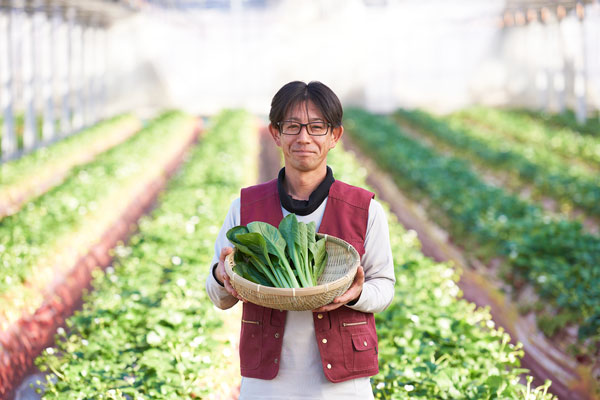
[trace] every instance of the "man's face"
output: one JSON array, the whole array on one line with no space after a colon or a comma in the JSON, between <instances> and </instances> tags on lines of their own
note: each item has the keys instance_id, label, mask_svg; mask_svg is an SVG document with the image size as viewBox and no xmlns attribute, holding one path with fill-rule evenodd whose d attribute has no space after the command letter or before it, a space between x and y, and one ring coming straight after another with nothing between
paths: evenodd
<instances>
[{"instance_id":1,"label":"man's face","mask_svg":"<svg viewBox=\"0 0 600 400\"><path fill-rule=\"evenodd\" d=\"M284 157L286 170L293 169L299 172L308 172L317 170L321 168L325 169L326 165L326 157L329 150L335 147L337 142L343 134L343 127L334 128L330 127L327 135L321 136L313 136L308 134L307 127L303 127L298 135L290 135L280 134L278 127L270 125L269 128L270 132L278 146L282 149ZM322 122L327 123L323 116L316 106L310 101L298 104L289 111L285 118L285 121L293 121L304 124L311 122Z\"/></svg>"}]
</instances>

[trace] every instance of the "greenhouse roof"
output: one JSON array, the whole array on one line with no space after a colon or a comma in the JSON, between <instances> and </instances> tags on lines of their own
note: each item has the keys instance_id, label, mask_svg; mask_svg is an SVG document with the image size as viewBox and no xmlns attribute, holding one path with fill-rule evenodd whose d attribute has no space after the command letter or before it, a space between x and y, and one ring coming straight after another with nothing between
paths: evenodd
<instances>
[{"instance_id":1,"label":"greenhouse roof","mask_svg":"<svg viewBox=\"0 0 600 400\"><path fill-rule=\"evenodd\" d=\"M75 19L84 21L88 24L108 25L117 20L129 16L138 10L142 2L141 1L121 0L87 0L83 1L79 0L0 0L0 8L7 9L25 10L27 12L41 11L51 13L57 12L71 14Z\"/></svg>"},{"instance_id":2,"label":"greenhouse roof","mask_svg":"<svg viewBox=\"0 0 600 400\"><path fill-rule=\"evenodd\" d=\"M571 9L575 8L578 3L583 4L591 4L597 2L597 0L506 0L506 9L530 9L555 8L559 6L563 6L567 9Z\"/></svg>"}]
</instances>

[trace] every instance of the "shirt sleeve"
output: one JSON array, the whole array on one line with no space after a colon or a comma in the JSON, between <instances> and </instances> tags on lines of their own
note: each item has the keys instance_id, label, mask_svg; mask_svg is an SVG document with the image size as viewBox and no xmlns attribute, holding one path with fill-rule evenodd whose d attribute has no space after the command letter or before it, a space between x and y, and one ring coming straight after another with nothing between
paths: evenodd
<instances>
[{"instance_id":1,"label":"shirt sleeve","mask_svg":"<svg viewBox=\"0 0 600 400\"><path fill-rule=\"evenodd\" d=\"M221 309L227 309L233 307L239 300L230 294L226 290L215 278L213 274L213 268L215 264L219 262L219 258L221 251L224 247L233 247L226 236L227 231L231 228L240 224L240 198L236 198L231 205L228 213L217 237L214 248L215 252L211 263L209 267L208 275L206 279L206 290L209 297L216 306Z\"/></svg>"},{"instance_id":2,"label":"shirt sleeve","mask_svg":"<svg viewBox=\"0 0 600 400\"><path fill-rule=\"evenodd\" d=\"M388 224L385 212L381 204L372 198L369 208L367 229L365 241L365 253L361 259L361 265L363 266L365 275L365 281L361 295L356 303L348 307L355 310L367 313L374 313L383 311L389 306L393 299L395 279L393 259L391 250Z\"/></svg>"}]
</instances>

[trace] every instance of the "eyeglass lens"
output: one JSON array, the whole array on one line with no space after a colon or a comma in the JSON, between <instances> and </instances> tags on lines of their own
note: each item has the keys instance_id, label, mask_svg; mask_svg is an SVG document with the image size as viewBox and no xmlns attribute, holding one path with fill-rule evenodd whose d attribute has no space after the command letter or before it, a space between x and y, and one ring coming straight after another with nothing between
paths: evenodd
<instances>
[{"instance_id":1,"label":"eyeglass lens","mask_svg":"<svg viewBox=\"0 0 600 400\"><path fill-rule=\"evenodd\" d=\"M306 126L309 134L315 136L319 136L327 134L329 126L326 122L311 122L306 124L302 124L294 121L283 121L280 125L282 134L295 135L299 134L303 126Z\"/></svg>"}]
</instances>

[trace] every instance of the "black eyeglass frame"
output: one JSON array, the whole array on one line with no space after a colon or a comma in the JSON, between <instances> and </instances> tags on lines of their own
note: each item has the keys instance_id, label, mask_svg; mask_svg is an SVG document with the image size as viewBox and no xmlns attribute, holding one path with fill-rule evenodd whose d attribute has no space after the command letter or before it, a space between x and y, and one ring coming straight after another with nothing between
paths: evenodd
<instances>
[{"instance_id":1,"label":"black eyeglass frame","mask_svg":"<svg viewBox=\"0 0 600 400\"><path fill-rule=\"evenodd\" d=\"M311 133L311 129L308 127L312 124L323 123L315 121L304 124L295 121L291 121L287 120L285 121L276 122L280 133L286 135L291 136L295 136L299 135L303 127L306 127L307 133L311 136L324 136L328 134L332 125L331 123L326 123L327 128L324 134L313 134ZM284 133L283 131L282 124L286 122L292 122L301 126L298 130L298 133L293 134L289 133Z\"/></svg>"}]
</instances>

